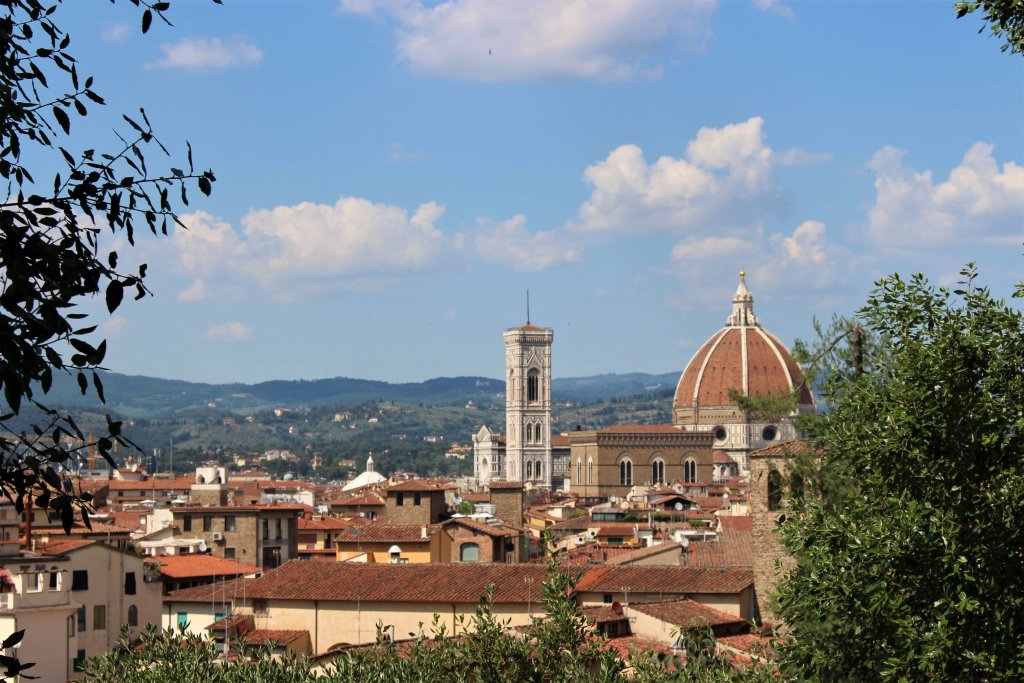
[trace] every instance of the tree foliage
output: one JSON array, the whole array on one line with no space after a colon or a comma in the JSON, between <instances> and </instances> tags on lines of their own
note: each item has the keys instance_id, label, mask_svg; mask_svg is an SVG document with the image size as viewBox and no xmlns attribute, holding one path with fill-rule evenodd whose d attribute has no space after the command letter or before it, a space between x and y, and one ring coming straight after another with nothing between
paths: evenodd
<instances>
[{"instance_id":1,"label":"tree foliage","mask_svg":"<svg viewBox=\"0 0 1024 683\"><path fill-rule=\"evenodd\" d=\"M812 426L821 458L815 476L807 482L811 494L794 501L783 527L784 542L798 563L778 591L778 609L791 630L782 651L782 677L795 680L1019 680L1024 677L1024 586L1017 580L1024 558L1024 315L977 285L975 268L969 265L957 290L933 289L921 275L906 281L895 275L880 282L859 316L887 345L885 360L852 380L838 373L829 380L835 405Z\"/></svg>"},{"instance_id":2,"label":"tree foliage","mask_svg":"<svg viewBox=\"0 0 1024 683\"><path fill-rule=\"evenodd\" d=\"M1024 54L1024 0L973 0L965 2L956 2L955 9L958 19L980 12L983 21L983 25L979 32L983 32L986 28L990 28L992 35L1003 42L1000 47L1000 51L1020 54Z\"/></svg>"},{"instance_id":3,"label":"tree foliage","mask_svg":"<svg viewBox=\"0 0 1024 683\"><path fill-rule=\"evenodd\" d=\"M42 402L58 372L73 374L82 393L94 391L102 402L106 397L97 372L106 356L106 342L93 339L97 325L78 309L85 300L102 296L107 311L113 314L128 294L137 300L147 295L145 264L130 272L119 267L118 253L102 247L106 232L124 237L133 246L138 229L162 236L178 221L176 207L188 205L190 188L208 195L215 178L212 171L196 171L190 147L186 147L184 168L153 169L146 157L170 155L157 137L144 110L121 117L122 129L106 152L82 143L71 134L76 121L105 103L71 52L71 37L57 23L61 0L8 0L0 11L0 42L4 47L0 66L0 174L8 189L0 209L0 380L6 411L0 418L0 491L21 509L27 495L34 496L36 505L54 511L69 529L81 507L83 520L89 499L74 492L65 477L80 451L93 447L112 464L110 452L115 443L127 445L118 421L107 420L106 433L91 443L70 414L61 414ZM142 31L147 32L154 18L165 21L169 3L129 0L142 8ZM42 411L43 419L26 429L10 426L11 418L29 405Z\"/></svg>"}]
</instances>

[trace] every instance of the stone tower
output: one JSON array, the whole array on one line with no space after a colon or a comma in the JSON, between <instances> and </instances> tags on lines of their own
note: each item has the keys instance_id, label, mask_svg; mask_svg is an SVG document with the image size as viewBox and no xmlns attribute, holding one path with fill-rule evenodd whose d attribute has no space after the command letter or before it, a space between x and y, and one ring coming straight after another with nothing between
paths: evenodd
<instances>
[{"instance_id":1,"label":"stone tower","mask_svg":"<svg viewBox=\"0 0 1024 683\"><path fill-rule=\"evenodd\" d=\"M552 480L551 423L552 406L551 397L551 352L554 330L533 325L528 320L525 325L507 330L503 334L506 351L506 478L511 481L519 481L550 489Z\"/></svg>"}]
</instances>

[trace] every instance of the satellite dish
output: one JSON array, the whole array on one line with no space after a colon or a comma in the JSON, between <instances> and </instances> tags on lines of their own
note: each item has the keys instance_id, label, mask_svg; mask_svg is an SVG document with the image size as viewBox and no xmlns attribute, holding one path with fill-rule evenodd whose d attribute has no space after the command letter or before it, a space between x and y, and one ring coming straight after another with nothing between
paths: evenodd
<instances>
[{"instance_id":1,"label":"satellite dish","mask_svg":"<svg viewBox=\"0 0 1024 683\"><path fill-rule=\"evenodd\" d=\"M683 506L682 502L677 501L674 505L674 509L677 511L681 511L683 510Z\"/></svg>"},{"instance_id":2,"label":"satellite dish","mask_svg":"<svg viewBox=\"0 0 1024 683\"><path fill-rule=\"evenodd\" d=\"M454 499L454 503L457 505L462 503L463 501L462 497L460 496L456 496Z\"/></svg>"},{"instance_id":3,"label":"satellite dish","mask_svg":"<svg viewBox=\"0 0 1024 683\"><path fill-rule=\"evenodd\" d=\"M198 545L198 549L199 553L205 553L207 550L207 545L205 541L206 540L201 540L199 544Z\"/></svg>"},{"instance_id":4,"label":"satellite dish","mask_svg":"<svg viewBox=\"0 0 1024 683\"><path fill-rule=\"evenodd\" d=\"M619 615L623 614L622 606L617 600L611 604L611 608L614 614Z\"/></svg>"}]
</instances>

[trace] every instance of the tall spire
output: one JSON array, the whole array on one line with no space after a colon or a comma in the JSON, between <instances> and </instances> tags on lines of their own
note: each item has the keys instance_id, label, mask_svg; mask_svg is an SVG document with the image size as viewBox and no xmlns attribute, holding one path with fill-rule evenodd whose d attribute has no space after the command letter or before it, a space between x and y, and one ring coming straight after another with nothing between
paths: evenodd
<instances>
[{"instance_id":1,"label":"tall spire","mask_svg":"<svg viewBox=\"0 0 1024 683\"><path fill-rule=\"evenodd\" d=\"M753 296L748 289L745 282L745 270L740 270L740 280L735 293L732 298L733 307L732 314L727 318L726 325L732 327L742 327L759 326L759 322L756 315L753 312Z\"/></svg>"},{"instance_id":2,"label":"tall spire","mask_svg":"<svg viewBox=\"0 0 1024 683\"><path fill-rule=\"evenodd\" d=\"M526 323L527 325L531 324L530 317L530 307L529 290L526 290Z\"/></svg>"}]
</instances>

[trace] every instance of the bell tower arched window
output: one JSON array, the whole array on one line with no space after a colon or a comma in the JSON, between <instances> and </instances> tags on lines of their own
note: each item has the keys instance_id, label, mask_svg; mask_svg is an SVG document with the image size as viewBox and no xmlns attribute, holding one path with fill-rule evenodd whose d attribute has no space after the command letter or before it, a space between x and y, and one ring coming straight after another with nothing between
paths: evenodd
<instances>
[{"instance_id":1,"label":"bell tower arched window","mask_svg":"<svg viewBox=\"0 0 1024 683\"><path fill-rule=\"evenodd\" d=\"M582 479L583 469L582 464L582 460L578 459L576 465L576 481L579 485L583 483Z\"/></svg>"},{"instance_id":2,"label":"bell tower arched window","mask_svg":"<svg viewBox=\"0 0 1024 683\"><path fill-rule=\"evenodd\" d=\"M694 483L697 481L696 472L696 461L692 458L688 458L683 462L684 476L684 483Z\"/></svg>"},{"instance_id":3,"label":"bell tower arched window","mask_svg":"<svg viewBox=\"0 0 1024 683\"><path fill-rule=\"evenodd\" d=\"M527 378L527 402L536 402L539 398L539 371L536 369L532 369L528 371Z\"/></svg>"},{"instance_id":4,"label":"bell tower arched window","mask_svg":"<svg viewBox=\"0 0 1024 683\"><path fill-rule=\"evenodd\" d=\"M526 466L526 477L528 480L533 478L533 461L527 461Z\"/></svg>"}]
</instances>

